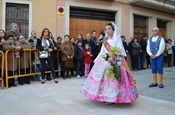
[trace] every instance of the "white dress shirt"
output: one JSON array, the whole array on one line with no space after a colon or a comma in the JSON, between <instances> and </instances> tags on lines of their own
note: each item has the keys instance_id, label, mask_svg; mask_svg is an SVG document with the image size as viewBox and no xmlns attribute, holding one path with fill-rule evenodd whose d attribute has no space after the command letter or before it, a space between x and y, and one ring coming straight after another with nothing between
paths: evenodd
<instances>
[{"instance_id":1,"label":"white dress shirt","mask_svg":"<svg viewBox=\"0 0 175 115\"><path fill-rule=\"evenodd\" d=\"M158 57L159 56L164 52L165 48L165 43L164 38L161 37L160 44L159 43L159 48L156 55ZM150 39L148 39L147 43L147 47L146 48L147 52L150 56L154 54L151 53L150 46ZM152 42L156 42L157 41L159 36L157 35L158 36L153 36L152 38Z\"/></svg>"}]
</instances>

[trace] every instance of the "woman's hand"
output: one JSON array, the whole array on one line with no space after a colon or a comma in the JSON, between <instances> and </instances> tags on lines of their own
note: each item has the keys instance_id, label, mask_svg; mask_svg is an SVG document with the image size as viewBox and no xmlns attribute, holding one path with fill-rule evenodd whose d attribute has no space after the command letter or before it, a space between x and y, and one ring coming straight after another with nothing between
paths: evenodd
<instances>
[{"instance_id":1,"label":"woman's hand","mask_svg":"<svg viewBox=\"0 0 175 115\"><path fill-rule=\"evenodd\" d=\"M54 50L50 48L49 49L48 47L48 51L51 52Z\"/></svg>"},{"instance_id":2,"label":"woman's hand","mask_svg":"<svg viewBox=\"0 0 175 115\"><path fill-rule=\"evenodd\" d=\"M70 59L70 56L68 54L67 58Z\"/></svg>"},{"instance_id":3,"label":"woman's hand","mask_svg":"<svg viewBox=\"0 0 175 115\"><path fill-rule=\"evenodd\" d=\"M20 46L15 46L16 51L17 50L21 50L23 48Z\"/></svg>"},{"instance_id":4,"label":"woman's hand","mask_svg":"<svg viewBox=\"0 0 175 115\"><path fill-rule=\"evenodd\" d=\"M57 47L54 47L54 50L57 50Z\"/></svg>"},{"instance_id":5,"label":"woman's hand","mask_svg":"<svg viewBox=\"0 0 175 115\"><path fill-rule=\"evenodd\" d=\"M49 50L47 49L49 48L44 48L45 51Z\"/></svg>"}]
</instances>

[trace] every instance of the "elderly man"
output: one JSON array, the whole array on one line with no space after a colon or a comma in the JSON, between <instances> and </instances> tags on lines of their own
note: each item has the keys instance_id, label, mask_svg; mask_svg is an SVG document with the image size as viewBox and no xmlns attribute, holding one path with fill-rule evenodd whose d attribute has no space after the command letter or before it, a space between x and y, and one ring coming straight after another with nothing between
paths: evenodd
<instances>
[{"instance_id":1,"label":"elderly man","mask_svg":"<svg viewBox=\"0 0 175 115\"><path fill-rule=\"evenodd\" d=\"M19 28L17 23L11 23L11 30L7 31L6 33L6 37L9 37L7 36L12 35L13 36L15 41L17 41L17 37L19 34Z\"/></svg>"},{"instance_id":2,"label":"elderly man","mask_svg":"<svg viewBox=\"0 0 175 115\"><path fill-rule=\"evenodd\" d=\"M160 81L159 88L164 88L163 81L163 53L165 49L165 43L164 39L160 36L159 35L159 29L158 27L154 27L152 31L153 32L153 36L152 37L148 39L147 44L147 53L148 53L150 57L151 67L153 75L153 79L154 83L150 84L149 87L154 87L158 86L157 79L157 72L159 75Z\"/></svg>"},{"instance_id":3,"label":"elderly man","mask_svg":"<svg viewBox=\"0 0 175 115\"><path fill-rule=\"evenodd\" d=\"M34 44L34 47L36 47L37 38L36 33L35 31L31 31L31 35L29 39L28 38L28 42L30 40L31 41L32 40Z\"/></svg>"},{"instance_id":4,"label":"elderly man","mask_svg":"<svg viewBox=\"0 0 175 115\"><path fill-rule=\"evenodd\" d=\"M85 44L89 44L91 48L93 55L94 56L95 56L96 51L97 50L97 46L93 40L92 39L90 34L88 34L87 33L86 38L83 42L83 46L84 48ZM93 56L93 61L95 58L95 57L94 58Z\"/></svg>"}]
</instances>

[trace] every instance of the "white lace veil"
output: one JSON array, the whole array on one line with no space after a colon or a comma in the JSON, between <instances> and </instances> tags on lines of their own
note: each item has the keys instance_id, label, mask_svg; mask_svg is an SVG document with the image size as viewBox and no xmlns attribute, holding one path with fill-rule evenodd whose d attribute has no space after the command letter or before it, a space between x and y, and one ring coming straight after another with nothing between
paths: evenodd
<instances>
[{"instance_id":1,"label":"white lace veil","mask_svg":"<svg viewBox=\"0 0 175 115\"><path fill-rule=\"evenodd\" d=\"M115 31L114 29L113 39L113 43L114 41L116 45L117 46L121 48L121 55L125 57L126 55L126 54L122 41L119 31L115 23L113 22L111 22L114 27ZM105 34L105 37L107 37L107 34Z\"/></svg>"},{"instance_id":2,"label":"white lace veil","mask_svg":"<svg viewBox=\"0 0 175 115\"><path fill-rule=\"evenodd\" d=\"M111 42L113 42L115 46L117 46L121 48L121 55L125 57L126 55L125 48L124 50L123 44L121 39L120 34L116 25L114 24L116 23L111 22L114 27L114 32L112 40L114 40ZM104 44L103 44L99 54L98 55L94 61L95 62L98 58L102 56L106 53L108 52L104 46ZM108 39L108 35L106 33L105 36L103 40L104 41Z\"/></svg>"}]
</instances>

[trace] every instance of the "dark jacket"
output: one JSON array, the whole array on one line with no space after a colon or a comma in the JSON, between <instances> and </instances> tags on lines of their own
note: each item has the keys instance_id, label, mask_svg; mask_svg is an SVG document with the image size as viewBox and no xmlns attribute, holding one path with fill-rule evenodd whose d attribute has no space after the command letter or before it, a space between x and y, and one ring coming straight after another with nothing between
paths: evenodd
<instances>
[{"instance_id":1,"label":"dark jacket","mask_svg":"<svg viewBox=\"0 0 175 115\"><path fill-rule=\"evenodd\" d=\"M140 41L141 48L142 52L146 52L147 41L146 40L142 38Z\"/></svg>"},{"instance_id":2,"label":"dark jacket","mask_svg":"<svg viewBox=\"0 0 175 115\"><path fill-rule=\"evenodd\" d=\"M130 41L128 45L128 50L130 55L132 55L132 45L133 41Z\"/></svg>"},{"instance_id":3,"label":"dark jacket","mask_svg":"<svg viewBox=\"0 0 175 115\"><path fill-rule=\"evenodd\" d=\"M61 42L60 44L56 43L57 45L57 49L58 47L57 52L59 53L57 53L59 60L60 63L61 61Z\"/></svg>"},{"instance_id":4,"label":"dark jacket","mask_svg":"<svg viewBox=\"0 0 175 115\"><path fill-rule=\"evenodd\" d=\"M54 47L58 48L56 49L58 50L53 50L54 58L55 59L59 58L59 50L57 49L61 49L60 48L54 40L53 41Z\"/></svg>"},{"instance_id":5,"label":"dark jacket","mask_svg":"<svg viewBox=\"0 0 175 115\"><path fill-rule=\"evenodd\" d=\"M132 55L139 55L140 49L141 47L139 43L137 42L138 43L133 42L132 45Z\"/></svg>"},{"instance_id":6,"label":"dark jacket","mask_svg":"<svg viewBox=\"0 0 175 115\"><path fill-rule=\"evenodd\" d=\"M90 39L90 41L84 40L83 42L83 46L84 48L85 44L89 44L91 48L92 52L96 51L97 45L97 43L96 45L94 41Z\"/></svg>"},{"instance_id":7,"label":"dark jacket","mask_svg":"<svg viewBox=\"0 0 175 115\"><path fill-rule=\"evenodd\" d=\"M173 51L174 56L175 54L175 44L172 49Z\"/></svg>"},{"instance_id":8,"label":"dark jacket","mask_svg":"<svg viewBox=\"0 0 175 115\"><path fill-rule=\"evenodd\" d=\"M0 42L0 52L2 49L3 43Z\"/></svg>"},{"instance_id":9,"label":"dark jacket","mask_svg":"<svg viewBox=\"0 0 175 115\"><path fill-rule=\"evenodd\" d=\"M36 48L40 51L44 51L44 47L42 45L42 38L38 38L37 41ZM50 40L49 41L50 44L48 48L50 48L54 50L54 48ZM50 56L53 56L53 52L54 51L50 52ZM46 49L46 51L47 51L47 50Z\"/></svg>"},{"instance_id":10,"label":"dark jacket","mask_svg":"<svg viewBox=\"0 0 175 115\"><path fill-rule=\"evenodd\" d=\"M124 47L125 51L128 50L128 47L126 42L124 41L122 42Z\"/></svg>"},{"instance_id":11,"label":"dark jacket","mask_svg":"<svg viewBox=\"0 0 175 115\"><path fill-rule=\"evenodd\" d=\"M75 49L75 60L78 61L83 61L83 48L81 48L77 46Z\"/></svg>"}]
</instances>

